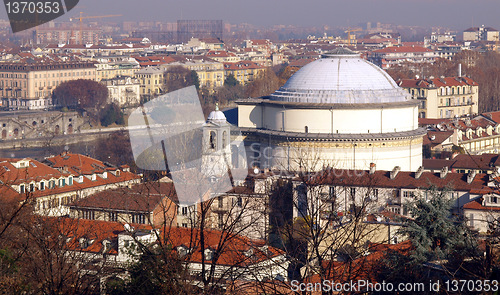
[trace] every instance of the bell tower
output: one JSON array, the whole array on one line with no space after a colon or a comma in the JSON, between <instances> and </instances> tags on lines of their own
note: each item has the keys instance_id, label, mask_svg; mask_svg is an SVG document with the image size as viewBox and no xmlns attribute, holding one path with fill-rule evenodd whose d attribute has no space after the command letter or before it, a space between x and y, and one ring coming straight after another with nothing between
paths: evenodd
<instances>
[{"instance_id":1,"label":"bell tower","mask_svg":"<svg viewBox=\"0 0 500 295\"><path fill-rule=\"evenodd\" d=\"M231 160L230 137L230 126L223 112L219 110L218 104L216 104L215 110L210 113L206 122L203 126L202 155L202 171L207 176L219 177L227 173L232 167Z\"/></svg>"}]
</instances>

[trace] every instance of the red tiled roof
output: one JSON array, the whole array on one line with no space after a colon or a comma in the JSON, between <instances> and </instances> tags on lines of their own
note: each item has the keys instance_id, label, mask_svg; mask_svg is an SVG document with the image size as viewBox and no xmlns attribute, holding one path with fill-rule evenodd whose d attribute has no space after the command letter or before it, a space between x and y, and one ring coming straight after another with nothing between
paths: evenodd
<instances>
[{"instance_id":1,"label":"red tiled roof","mask_svg":"<svg viewBox=\"0 0 500 295\"><path fill-rule=\"evenodd\" d=\"M490 206L483 206L483 197L481 197L466 203L463 207L463 209L477 210L488 211L500 211L500 207Z\"/></svg>"},{"instance_id":2,"label":"red tiled roof","mask_svg":"<svg viewBox=\"0 0 500 295\"><path fill-rule=\"evenodd\" d=\"M373 271L381 259L385 257L386 253L390 251L396 251L406 256L411 251L412 247L411 241L407 241L397 244L383 244L371 243L368 247L370 254L361 257L349 262L332 261L324 260L323 265L324 269L327 269L326 273L326 277L322 278L338 282L343 282L351 280L353 281L362 280L367 280L374 284L377 280L376 275ZM306 282L317 283L321 283L321 277L316 274L306 278Z\"/></svg>"},{"instance_id":3,"label":"red tiled roof","mask_svg":"<svg viewBox=\"0 0 500 295\"><path fill-rule=\"evenodd\" d=\"M168 198L177 203L177 198L174 186L172 182L154 182L152 183L145 183L136 185L130 188L126 187L110 190L102 191L77 201L70 206L73 208L89 208L106 209L130 211L145 212L151 212L158 206L159 206L164 198Z\"/></svg>"},{"instance_id":4,"label":"red tiled roof","mask_svg":"<svg viewBox=\"0 0 500 295\"><path fill-rule=\"evenodd\" d=\"M301 59L290 61L289 66L292 67L299 67L299 68L304 66L317 59L307 58L309 59Z\"/></svg>"},{"instance_id":5,"label":"red tiled roof","mask_svg":"<svg viewBox=\"0 0 500 295\"><path fill-rule=\"evenodd\" d=\"M216 51L210 50L206 55L206 56L211 57L234 57L237 56L233 53L225 51Z\"/></svg>"},{"instance_id":6,"label":"red tiled roof","mask_svg":"<svg viewBox=\"0 0 500 295\"><path fill-rule=\"evenodd\" d=\"M483 116L493 121L498 124L500 123L500 111L495 111L497 112L490 112L482 113L481 116Z\"/></svg>"},{"instance_id":7,"label":"red tiled roof","mask_svg":"<svg viewBox=\"0 0 500 295\"><path fill-rule=\"evenodd\" d=\"M439 169L445 166L449 167L451 169L470 169L489 170L493 170L496 166L500 166L500 158L498 154L484 154L478 155L460 154L449 160L439 159L423 159L424 168L429 169Z\"/></svg>"},{"instance_id":8,"label":"red tiled roof","mask_svg":"<svg viewBox=\"0 0 500 295\"><path fill-rule=\"evenodd\" d=\"M21 159L5 158L0 160L0 180L5 184L13 185L23 183L28 183L32 181L37 182L41 180L47 180L53 178L67 177L72 174L65 172L61 172L42 163L29 158ZM17 168L13 165L19 161L29 162L28 167Z\"/></svg>"},{"instance_id":9,"label":"red tiled roof","mask_svg":"<svg viewBox=\"0 0 500 295\"><path fill-rule=\"evenodd\" d=\"M442 144L442 143L453 135L453 131L428 131L426 135L426 136L423 137L423 145L431 144L433 145L437 145Z\"/></svg>"},{"instance_id":10,"label":"red tiled roof","mask_svg":"<svg viewBox=\"0 0 500 295\"><path fill-rule=\"evenodd\" d=\"M477 86L478 84L470 78L466 77L444 77L446 78L424 79L402 79L397 81L397 83L400 87L407 88L431 88L451 86L467 86L465 85L473 86Z\"/></svg>"},{"instance_id":11,"label":"red tiled roof","mask_svg":"<svg viewBox=\"0 0 500 295\"><path fill-rule=\"evenodd\" d=\"M249 61L238 61L240 62L228 63L224 63L224 69L227 70L238 70L253 69L257 69L266 68L262 66L255 62Z\"/></svg>"},{"instance_id":12,"label":"red tiled roof","mask_svg":"<svg viewBox=\"0 0 500 295\"><path fill-rule=\"evenodd\" d=\"M378 170L373 174L369 174L369 171L357 170L328 169L315 174L311 181L311 185L332 185L360 187L374 187L397 188L405 188L410 189L427 188L434 186L438 189L450 187L457 191L469 191L472 189L480 189L487 186L489 181L489 176L486 174L478 173L470 184L467 181L467 173L448 173L445 178L440 178L440 173L423 172L419 178L415 178L416 172L400 171L394 179L389 178L391 171L384 171Z\"/></svg>"},{"instance_id":13,"label":"red tiled roof","mask_svg":"<svg viewBox=\"0 0 500 295\"><path fill-rule=\"evenodd\" d=\"M57 229L57 234L61 237L66 239L66 247L70 250L77 250L86 252L99 253L103 251L103 241L107 239L111 242L112 248L108 253L111 254L118 254L118 245L117 244L118 234L125 231L124 224L116 222L81 219L75 219L64 217L39 217L48 227L52 224L53 228ZM151 226L143 224L130 224L137 230L152 230ZM89 243L88 247L82 248L80 244L80 238L84 238L88 239Z\"/></svg>"},{"instance_id":14,"label":"red tiled roof","mask_svg":"<svg viewBox=\"0 0 500 295\"><path fill-rule=\"evenodd\" d=\"M205 230L204 233L206 248L220 251L220 255L217 261L217 265L230 265L243 266L258 263L285 253L281 250L273 247L267 247L267 251L264 251L265 241L256 240L252 240L246 237L235 235L234 233L211 230ZM182 228L171 228L166 234L165 238L174 248L181 246L191 249L188 261L196 263L201 263L202 256L199 246L200 240L200 233L198 229ZM224 247L219 249L221 243L225 243ZM247 251L252 251L251 256ZM205 262L210 264L210 261Z\"/></svg>"},{"instance_id":15,"label":"red tiled roof","mask_svg":"<svg viewBox=\"0 0 500 295\"><path fill-rule=\"evenodd\" d=\"M46 158L46 161L51 167L67 171L75 175L87 175L97 173L101 173L107 171L118 170L118 168L108 164L103 163L103 162L93 158L84 155L78 154L68 153L64 153L57 156Z\"/></svg>"},{"instance_id":16,"label":"red tiled roof","mask_svg":"<svg viewBox=\"0 0 500 295\"><path fill-rule=\"evenodd\" d=\"M381 49L375 50L372 52L379 53L396 53L415 52L433 52L430 49L419 46L392 46L394 47L389 47Z\"/></svg>"}]
</instances>

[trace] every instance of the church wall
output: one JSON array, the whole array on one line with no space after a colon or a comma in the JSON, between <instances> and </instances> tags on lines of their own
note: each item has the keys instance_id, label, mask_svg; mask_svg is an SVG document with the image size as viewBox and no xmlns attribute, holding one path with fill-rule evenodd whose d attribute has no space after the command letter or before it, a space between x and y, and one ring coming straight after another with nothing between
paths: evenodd
<instances>
[{"instance_id":1,"label":"church wall","mask_svg":"<svg viewBox=\"0 0 500 295\"><path fill-rule=\"evenodd\" d=\"M250 112L263 114L264 128L278 131L297 132L305 133L307 125L307 133L378 133L408 131L418 129L418 110L417 106L410 106L403 108L352 109L287 109L277 106L265 106L263 112L259 112L254 109ZM239 119L242 124L240 127L255 127L255 123L244 121L255 121L246 119ZM239 116L248 115L248 106L243 106L246 107L239 112Z\"/></svg>"},{"instance_id":2,"label":"church wall","mask_svg":"<svg viewBox=\"0 0 500 295\"><path fill-rule=\"evenodd\" d=\"M238 125L239 127L262 128L262 107L259 105L239 105L238 108Z\"/></svg>"},{"instance_id":3,"label":"church wall","mask_svg":"<svg viewBox=\"0 0 500 295\"><path fill-rule=\"evenodd\" d=\"M408 139L380 142L345 142L341 143L333 142L286 142L274 141L270 144L264 140L261 144L254 145L251 150L246 153L251 157L255 157L258 155L261 168L274 168L282 170L302 170L314 171L321 170L324 166L329 166L341 169L350 169L367 170L372 162L377 164L377 169L386 170L391 170L396 166L400 166L403 171L416 171L422 164L422 138ZM258 153L253 152L258 149Z\"/></svg>"}]
</instances>

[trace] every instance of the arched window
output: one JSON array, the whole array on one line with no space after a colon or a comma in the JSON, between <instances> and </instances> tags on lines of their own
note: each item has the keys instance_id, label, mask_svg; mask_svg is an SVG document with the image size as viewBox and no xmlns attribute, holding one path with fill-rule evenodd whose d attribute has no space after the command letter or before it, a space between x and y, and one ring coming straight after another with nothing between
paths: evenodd
<instances>
[{"instance_id":1,"label":"arched window","mask_svg":"<svg viewBox=\"0 0 500 295\"><path fill-rule=\"evenodd\" d=\"M227 131L225 131L223 132L222 143L222 148L225 148L227 144L228 140L227 142Z\"/></svg>"},{"instance_id":2,"label":"arched window","mask_svg":"<svg viewBox=\"0 0 500 295\"><path fill-rule=\"evenodd\" d=\"M308 126L305 126L305 133L308 133Z\"/></svg>"},{"instance_id":3,"label":"arched window","mask_svg":"<svg viewBox=\"0 0 500 295\"><path fill-rule=\"evenodd\" d=\"M210 131L210 138L209 142L211 150L212 149L216 149L216 132L214 131Z\"/></svg>"}]
</instances>

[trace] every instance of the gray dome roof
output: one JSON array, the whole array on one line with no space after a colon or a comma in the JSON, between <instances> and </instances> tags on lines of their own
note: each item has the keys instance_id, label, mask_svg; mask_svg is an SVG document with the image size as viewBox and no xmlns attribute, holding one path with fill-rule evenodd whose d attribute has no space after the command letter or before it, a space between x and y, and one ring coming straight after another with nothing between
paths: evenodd
<instances>
[{"instance_id":1,"label":"gray dome roof","mask_svg":"<svg viewBox=\"0 0 500 295\"><path fill-rule=\"evenodd\" d=\"M398 86L395 82L387 73L377 66L363 59L357 54L348 49L343 48L339 48L334 51L323 55L322 58L308 64L295 73L281 88L271 95L271 100L308 103L376 103L399 102L405 101L410 99L409 94Z\"/></svg>"},{"instance_id":2,"label":"gray dome roof","mask_svg":"<svg viewBox=\"0 0 500 295\"><path fill-rule=\"evenodd\" d=\"M222 124L227 124L227 120L226 117L223 112L219 110L218 104L216 104L216 109L209 114L207 119L207 123L208 122L214 123L219 125Z\"/></svg>"}]
</instances>

